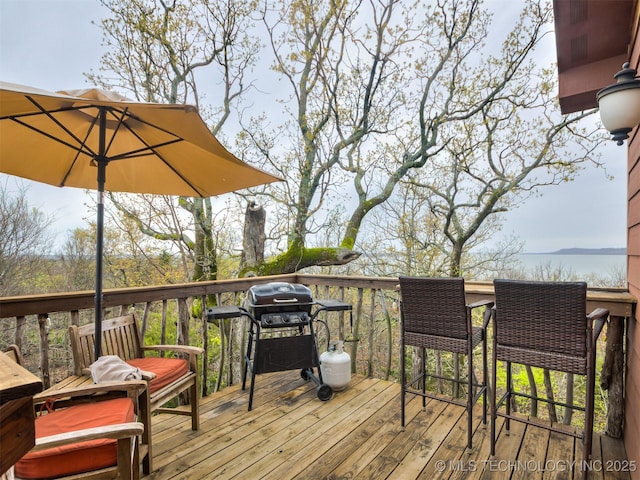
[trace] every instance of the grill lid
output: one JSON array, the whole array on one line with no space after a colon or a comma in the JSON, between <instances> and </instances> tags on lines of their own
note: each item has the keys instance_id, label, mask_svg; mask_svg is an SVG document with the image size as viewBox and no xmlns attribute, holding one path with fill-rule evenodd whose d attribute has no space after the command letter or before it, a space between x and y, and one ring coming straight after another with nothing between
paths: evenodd
<instances>
[{"instance_id":1,"label":"grill lid","mask_svg":"<svg viewBox=\"0 0 640 480\"><path fill-rule=\"evenodd\" d=\"M250 305L253 306L271 305L312 304L313 302L311 290L304 285L281 282L273 282L265 284L250 286L248 293Z\"/></svg>"}]
</instances>

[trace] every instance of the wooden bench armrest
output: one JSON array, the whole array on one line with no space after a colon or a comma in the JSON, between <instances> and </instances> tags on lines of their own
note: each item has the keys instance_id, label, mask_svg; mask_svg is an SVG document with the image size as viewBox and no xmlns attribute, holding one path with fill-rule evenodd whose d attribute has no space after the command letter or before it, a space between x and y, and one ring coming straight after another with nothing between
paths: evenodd
<instances>
[{"instance_id":1,"label":"wooden bench armrest","mask_svg":"<svg viewBox=\"0 0 640 480\"><path fill-rule=\"evenodd\" d=\"M31 451L37 451L90 440L108 438L117 440L142 435L144 431L144 425L139 422L125 423L91 428L44 437L36 439L36 444Z\"/></svg>"},{"instance_id":2,"label":"wooden bench armrest","mask_svg":"<svg viewBox=\"0 0 640 480\"><path fill-rule=\"evenodd\" d=\"M143 351L173 351L187 354L192 355L199 355L203 353L204 349L200 347L191 346L185 345L151 345L141 347Z\"/></svg>"},{"instance_id":3,"label":"wooden bench armrest","mask_svg":"<svg viewBox=\"0 0 640 480\"><path fill-rule=\"evenodd\" d=\"M141 376L142 374L142 379L146 381L150 381L156 378L157 376L158 375L153 372L152 372L140 370Z\"/></svg>"},{"instance_id":4,"label":"wooden bench armrest","mask_svg":"<svg viewBox=\"0 0 640 480\"><path fill-rule=\"evenodd\" d=\"M34 396L34 403L42 403L48 399L71 398L88 396L100 393L115 392L134 393L138 395L143 392L147 386L147 382L143 380L129 380L131 381L113 382L104 382L64 388L56 390L49 390L39 393Z\"/></svg>"}]
</instances>

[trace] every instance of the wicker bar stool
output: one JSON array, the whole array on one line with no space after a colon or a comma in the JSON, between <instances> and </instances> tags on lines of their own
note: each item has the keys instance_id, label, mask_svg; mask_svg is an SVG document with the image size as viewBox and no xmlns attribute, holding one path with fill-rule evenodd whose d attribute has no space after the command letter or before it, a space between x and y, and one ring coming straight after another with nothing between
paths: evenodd
<instances>
[{"instance_id":1,"label":"wicker bar stool","mask_svg":"<svg viewBox=\"0 0 640 480\"><path fill-rule=\"evenodd\" d=\"M586 297L587 285L583 282L543 282L506 280L494 279L495 295L492 376L491 443L491 455L495 455L496 437L496 419L499 415L505 418L505 430L509 431L510 419L580 438L583 442L583 479L587 474L586 463L590 458L592 440L594 403L596 341L608 317L609 311L601 307L586 315ZM514 390L512 378L512 363L586 376L587 388L584 406L573 403L569 405L542 397L535 397ZM516 396L528 398L579 410L585 411L585 429L581 432L573 432L528 417L511 415L511 399ZM506 391L499 399L496 385L498 360L506 364ZM499 409L504 405L505 411Z\"/></svg>"},{"instance_id":2,"label":"wicker bar stool","mask_svg":"<svg viewBox=\"0 0 640 480\"><path fill-rule=\"evenodd\" d=\"M423 408L426 404L426 397L466 407L468 420L468 448L472 449L472 409L479 398L483 396L483 424L487 422L487 393L486 380L488 376L486 337L486 327L491 315L492 300L486 300L467 305L465 298L464 279L458 278L400 277L401 314L401 426L405 428L405 398L407 393L422 396ZM467 355L467 379L462 379L438 375L427 371L426 358L426 349ZM441 379L454 385L466 385L466 398L445 397L427 390L427 382L429 378ZM406 347L420 347L422 357L422 372L408 380L405 363ZM480 345L482 350L482 382L474 381L473 350ZM485 305L483 325L475 328L472 323L472 310Z\"/></svg>"}]
</instances>

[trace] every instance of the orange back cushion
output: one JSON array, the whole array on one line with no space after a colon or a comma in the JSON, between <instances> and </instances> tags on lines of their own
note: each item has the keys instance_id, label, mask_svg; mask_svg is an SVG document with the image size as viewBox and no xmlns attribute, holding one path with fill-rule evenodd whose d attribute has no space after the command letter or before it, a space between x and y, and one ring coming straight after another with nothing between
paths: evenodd
<instances>
[{"instance_id":1,"label":"orange back cushion","mask_svg":"<svg viewBox=\"0 0 640 480\"><path fill-rule=\"evenodd\" d=\"M129 364L147 372L152 372L156 374L156 378L151 381L149 388L151 394L185 375L188 371L188 362L184 359L152 357L146 357L127 360Z\"/></svg>"},{"instance_id":2,"label":"orange back cushion","mask_svg":"<svg viewBox=\"0 0 640 480\"><path fill-rule=\"evenodd\" d=\"M37 478L50 478L91 471L116 465L117 461L117 453L116 440L108 439L97 439L48 449L35 452L28 452L15 466L15 473L17 477L28 479ZM36 439L57 434L71 432L87 428L111 425L135 421L134 403L128 398L119 398L110 400L74 406L49 413L37 417L35 423Z\"/></svg>"}]
</instances>

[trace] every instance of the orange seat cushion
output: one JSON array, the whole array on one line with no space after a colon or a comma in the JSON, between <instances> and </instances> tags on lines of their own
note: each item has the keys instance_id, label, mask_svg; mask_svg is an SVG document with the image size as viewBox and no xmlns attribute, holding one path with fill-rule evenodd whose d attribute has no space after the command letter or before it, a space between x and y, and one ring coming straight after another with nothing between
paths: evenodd
<instances>
[{"instance_id":1,"label":"orange seat cushion","mask_svg":"<svg viewBox=\"0 0 640 480\"><path fill-rule=\"evenodd\" d=\"M130 359L126 362L140 369L141 370L154 373L156 376L150 383L149 388L151 394L184 376L188 371L188 362L184 359L152 357Z\"/></svg>"},{"instance_id":2,"label":"orange seat cushion","mask_svg":"<svg viewBox=\"0 0 640 480\"><path fill-rule=\"evenodd\" d=\"M15 465L15 475L20 478L30 479L37 478L51 478L96 470L117 465L117 448L115 439L96 439L28 453ZM36 418L35 425L36 439L44 437L88 428L104 426L135 421L134 403L127 397L93 403L78 405L44 414Z\"/></svg>"}]
</instances>

